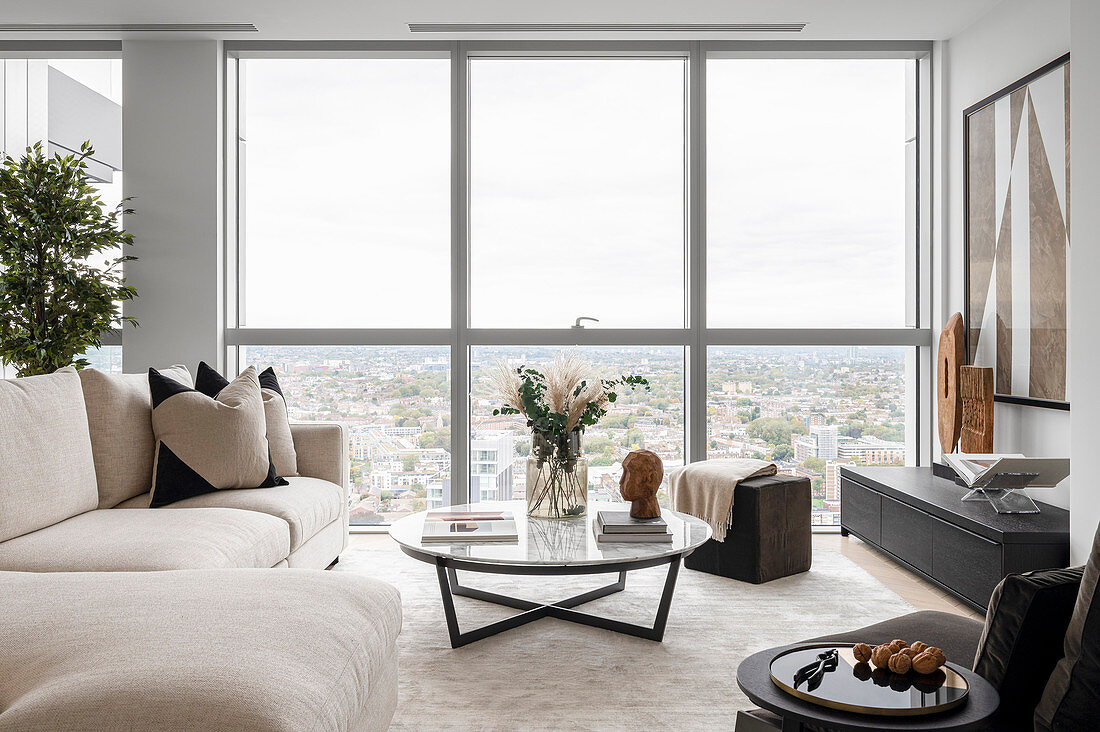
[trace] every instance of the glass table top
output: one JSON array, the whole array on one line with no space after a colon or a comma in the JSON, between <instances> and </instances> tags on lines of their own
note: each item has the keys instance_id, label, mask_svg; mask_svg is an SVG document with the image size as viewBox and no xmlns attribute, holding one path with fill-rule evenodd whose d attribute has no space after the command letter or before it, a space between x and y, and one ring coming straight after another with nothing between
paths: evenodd
<instances>
[{"instance_id":1,"label":"glass table top","mask_svg":"<svg viewBox=\"0 0 1100 732\"><path fill-rule=\"evenodd\" d=\"M661 512L673 536L673 542L598 543L592 527L599 510L629 510L630 503L590 502L587 516L571 519L536 519L527 517L525 500L516 501L487 502L449 507L454 510L511 511L516 521L518 541L481 543L473 542L421 542L423 525L427 512L422 512L399 519L390 528L390 536L401 545L418 553L492 564L531 565L591 565L650 559L675 555L697 547L710 538L712 531L708 524L699 519L666 509Z\"/></svg>"},{"instance_id":2,"label":"glass table top","mask_svg":"<svg viewBox=\"0 0 1100 732\"><path fill-rule=\"evenodd\" d=\"M829 644L796 649L782 654L772 660L770 669L773 682L782 689L802 699L828 707L857 713L904 716L934 713L951 709L964 701L969 689L966 679L946 666L929 675L907 674L901 675L854 660L851 644ZM825 672L815 689L804 681L795 688L794 677L799 669L817 660L819 654L834 648L840 653L836 670Z\"/></svg>"}]
</instances>

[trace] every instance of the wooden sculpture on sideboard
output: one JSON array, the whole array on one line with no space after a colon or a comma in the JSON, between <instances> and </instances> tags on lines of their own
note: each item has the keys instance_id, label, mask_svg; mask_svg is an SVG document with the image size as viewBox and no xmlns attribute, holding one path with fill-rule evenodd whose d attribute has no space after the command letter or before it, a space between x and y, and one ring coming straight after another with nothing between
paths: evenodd
<instances>
[{"instance_id":1,"label":"wooden sculpture on sideboard","mask_svg":"<svg viewBox=\"0 0 1100 732\"><path fill-rule=\"evenodd\" d=\"M993 453L994 395L993 369L962 365L965 357L964 338L965 330L961 313L955 313L948 320L941 333L937 361L937 397L939 437L943 453L954 453L957 445L962 453Z\"/></svg>"},{"instance_id":2,"label":"wooden sculpture on sideboard","mask_svg":"<svg viewBox=\"0 0 1100 732\"><path fill-rule=\"evenodd\" d=\"M937 380L936 391L937 397L939 437L943 453L953 453L960 438L962 414L959 393L959 373L964 357L964 328L961 313L955 313L949 318L940 335L937 363Z\"/></svg>"},{"instance_id":3,"label":"wooden sculpture on sideboard","mask_svg":"<svg viewBox=\"0 0 1100 732\"><path fill-rule=\"evenodd\" d=\"M962 410L962 425L960 445L960 451L964 453L993 453L994 393L994 374L992 368L981 368L973 366L962 366L960 370L959 389Z\"/></svg>"}]
</instances>

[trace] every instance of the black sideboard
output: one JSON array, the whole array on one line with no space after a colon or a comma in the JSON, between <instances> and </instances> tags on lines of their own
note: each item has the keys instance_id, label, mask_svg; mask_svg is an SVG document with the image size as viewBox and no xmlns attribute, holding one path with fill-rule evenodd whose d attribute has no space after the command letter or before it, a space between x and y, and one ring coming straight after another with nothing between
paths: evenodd
<instances>
[{"instance_id":1,"label":"black sideboard","mask_svg":"<svg viewBox=\"0 0 1100 732\"><path fill-rule=\"evenodd\" d=\"M1007 574L1069 565L1069 511L1039 502L1040 514L998 514L988 502L961 502L966 489L945 478L934 476L930 467L841 467L841 529L844 536L850 533L871 544L911 570L938 585L971 606L985 612L993 589Z\"/></svg>"}]
</instances>

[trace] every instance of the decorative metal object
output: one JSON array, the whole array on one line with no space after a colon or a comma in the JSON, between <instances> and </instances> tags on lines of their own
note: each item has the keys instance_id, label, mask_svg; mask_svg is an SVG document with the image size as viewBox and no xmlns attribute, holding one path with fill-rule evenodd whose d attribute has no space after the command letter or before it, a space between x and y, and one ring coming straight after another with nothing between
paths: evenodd
<instances>
[{"instance_id":1,"label":"decorative metal object","mask_svg":"<svg viewBox=\"0 0 1100 732\"><path fill-rule=\"evenodd\" d=\"M1025 494L1017 492L1026 488L1039 477L1039 473L1028 472L1018 473L999 473L983 484L974 486L961 500L966 501L988 501L999 514L1032 514L1041 512L1036 503Z\"/></svg>"},{"instance_id":2,"label":"decorative metal object","mask_svg":"<svg viewBox=\"0 0 1100 732\"><path fill-rule=\"evenodd\" d=\"M937 363L937 380L936 389L938 412L939 439L944 453L953 453L960 438L962 419L962 412L959 391L959 372L965 356L965 331L961 313L955 313L947 321L940 336Z\"/></svg>"},{"instance_id":3,"label":"decorative metal object","mask_svg":"<svg viewBox=\"0 0 1100 732\"><path fill-rule=\"evenodd\" d=\"M807 691L812 691L819 687L825 672L834 671L838 668L838 650L834 648L819 654L817 658L799 669L794 676L794 688L797 689L803 682L807 682Z\"/></svg>"},{"instance_id":4,"label":"decorative metal object","mask_svg":"<svg viewBox=\"0 0 1100 732\"><path fill-rule=\"evenodd\" d=\"M975 453L984 454L993 452L994 407L994 370L990 368L982 368L971 366L964 366L960 368L959 383L959 394L962 407L962 423L960 448L963 453Z\"/></svg>"},{"instance_id":5,"label":"decorative metal object","mask_svg":"<svg viewBox=\"0 0 1100 732\"><path fill-rule=\"evenodd\" d=\"M532 450L527 462L527 495L528 515L535 518L566 519L583 516L587 514L588 462L581 452L580 431L573 431L560 436L532 433Z\"/></svg>"}]
</instances>

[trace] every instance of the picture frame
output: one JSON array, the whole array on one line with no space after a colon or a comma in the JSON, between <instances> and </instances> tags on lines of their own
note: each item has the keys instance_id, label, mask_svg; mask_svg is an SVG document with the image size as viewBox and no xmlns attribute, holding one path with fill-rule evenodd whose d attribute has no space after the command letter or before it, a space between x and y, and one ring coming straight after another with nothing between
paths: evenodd
<instances>
[{"instance_id":1,"label":"picture frame","mask_svg":"<svg viewBox=\"0 0 1100 732\"><path fill-rule=\"evenodd\" d=\"M1068 53L963 110L965 363L994 369L995 402L1070 410L1068 359L1068 270L1070 254L1069 116L1070 58Z\"/></svg>"}]
</instances>

